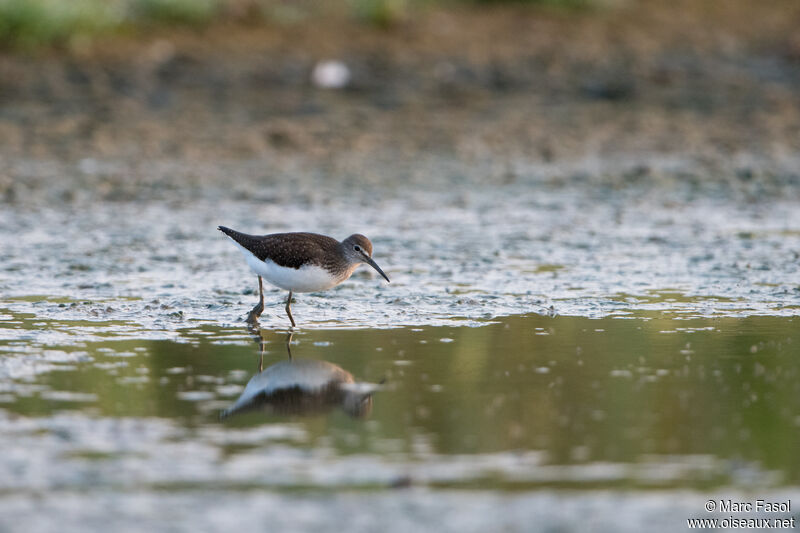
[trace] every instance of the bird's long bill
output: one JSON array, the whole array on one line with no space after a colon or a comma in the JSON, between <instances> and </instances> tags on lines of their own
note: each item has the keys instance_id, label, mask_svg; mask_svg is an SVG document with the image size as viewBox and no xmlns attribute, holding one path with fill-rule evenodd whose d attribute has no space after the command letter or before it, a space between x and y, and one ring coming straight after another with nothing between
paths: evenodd
<instances>
[{"instance_id":1,"label":"bird's long bill","mask_svg":"<svg viewBox=\"0 0 800 533\"><path fill-rule=\"evenodd\" d=\"M387 276L377 264L370 257L364 256L364 261L375 269L382 277L386 279L387 282L391 282Z\"/></svg>"}]
</instances>

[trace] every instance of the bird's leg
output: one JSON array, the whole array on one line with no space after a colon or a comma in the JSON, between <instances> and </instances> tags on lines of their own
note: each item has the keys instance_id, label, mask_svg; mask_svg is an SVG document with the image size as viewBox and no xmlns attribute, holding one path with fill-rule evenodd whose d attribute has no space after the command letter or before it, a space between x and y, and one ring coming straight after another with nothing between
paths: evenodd
<instances>
[{"instance_id":1,"label":"bird's leg","mask_svg":"<svg viewBox=\"0 0 800 533\"><path fill-rule=\"evenodd\" d=\"M265 348L266 341L264 339L262 335L259 344L259 365L258 370L260 374L263 370L263 364Z\"/></svg>"},{"instance_id":2,"label":"bird's leg","mask_svg":"<svg viewBox=\"0 0 800 533\"><path fill-rule=\"evenodd\" d=\"M259 374L263 369L263 361L265 350L266 344L266 340L264 337L263 331L260 327L257 322L248 322L248 330L251 335L255 341L259 348L259 361L258 368Z\"/></svg>"},{"instance_id":3,"label":"bird's leg","mask_svg":"<svg viewBox=\"0 0 800 533\"><path fill-rule=\"evenodd\" d=\"M259 274L258 278L259 284L260 299L259 302L251 311L248 316L247 321L248 323L252 324L256 322L262 313L264 309L264 305L263 284L262 278Z\"/></svg>"},{"instance_id":4,"label":"bird's leg","mask_svg":"<svg viewBox=\"0 0 800 533\"><path fill-rule=\"evenodd\" d=\"M297 326L296 325L291 313L291 309L292 291L289 291L289 293L285 309L290 320L293 328Z\"/></svg>"},{"instance_id":5,"label":"bird's leg","mask_svg":"<svg viewBox=\"0 0 800 533\"><path fill-rule=\"evenodd\" d=\"M292 340L293 334L291 330L287 335L286 342L286 346L289 359L290 360L292 360L292 355L290 345Z\"/></svg>"}]
</instances>

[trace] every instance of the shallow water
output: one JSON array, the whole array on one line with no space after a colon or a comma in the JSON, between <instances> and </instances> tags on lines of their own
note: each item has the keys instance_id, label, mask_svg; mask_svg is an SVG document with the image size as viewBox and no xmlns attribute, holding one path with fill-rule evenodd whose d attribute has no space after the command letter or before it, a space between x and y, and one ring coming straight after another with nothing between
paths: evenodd
<instances>
[{"instance_id":1,"label":"shallow water","mask_svg":"<svg viewBox=\"0 0 800 533\"><path fill-rule=\"evenodd\" d=\"M247 200L204 187L183 200L172 194L153 201L14 205L0 212L4 261L0 273L0 529L82 531L107 522L110 508L117 530L256 527L268 520L298 530L320 530L346 520L353 531L585 530L588 519L598 531L674 530L691 517L709 517L701 507L708 498L800 498L800 411L796 330L800 296L800 213L791 200L753 201L735 194L712 197L658 188L555 187L532 179L497 187L413 187L396 196L392 186L339 183L335 191L311 179L269 189L275 197ZM341 237L358 230L373 238L376 260L393 280L389 285L363 266L350 281L323 293L297 295L292 311L301 328L293 337L288 358L282 291L269 288L260 333L249 331L241 321L257 299L255 279L234 247L215 228L219 223L254 232L317 229ZM252 397L230 413L240 395Z\"/></svg>"},{"instance_id":2,"label":"shallow water","mask_svg":"<svg viewBox=\"0 0 800 533\"><path fill-rule=\"evenodd\" d=\"M569 508L599 513L606 526L628 531L657 516L664 531L693 515L705 515L700 506L710 497L747 491L785 496L800 482L800 386L795 317L689 318L651 311L601 319L533 315L498 318L479 327L426 326L385 329L301 329L287 350L285 331L220 325L191 319L169 333L149 331L126 321L56 319L5 308L0 323L0 440L1 509L27 517L25 523L35 530L54 525L45 516L25 513L25 495L46 495L43 505L54 511L65 504L52 498L62 494L75 505L63 527L77 529L98 519L86 497L113 508L134 500L166 521L189 512L188 525L209 519L247 523L264 514L257 507L307 509L309 529L366 504L360 530L374 528L380 512L391 518L405 505L410 514L399 517L395 530L430 523L430 514L461 507L472 531L502 523L512 530L526 530L535 508L551 527L582 528L568 513L547 511L549 498L558 497ZM309 362L325 362L353 380L344 387L365 399L363 409L349 409L336 394L321 400L303 392L315 378L304 371L290 371ZM296 389L289 395L265 397L252 409L221 419L220 412L233 404L260 367L281 371L279 382ZM120 528L135 528L136 519L126 510L117 518ZM494 509L472 503L473 498L497 503ZM71 302L42 302L43 309Z\"/></svg>"},{"instance_id":3,"label":"shallow water","mask_svg":"<svg viewBox=\"0 0 800 533\"><path fill-rule=\"evenodd\" d=\"M658 188L631 188L621 191L605 187L561 188L530 182L494 187L484 185L451 190L417 187L399 193L394 187L340 183L336 190L312 182L288 191L276 186L274 198L252 201L200 197L165 201L66 205L56 209L35 204L0 210L0 228L16 238L4 239L0 286L5 299L47 295L46 301L18 302L13 308L51 318L131 321L149 330L169 332L192 318L236 325L256 301L257 283L238 250L215 228L219 223L253 233L313 229L341 238L357 231L374 241L374 258L393 281L389 284L363 265L351 280L333 290L313 295L297 295L294 312L301 326L388 327L415 325L476 325L492 317L531 313L599 317L636 311L667 311L688 316L795 316L800 309L800 213L794 200L751 201L746 198L720 196L716 200ZM283 292L269 287L264 325L284 327Z\"/></svg>"}]
</instances>

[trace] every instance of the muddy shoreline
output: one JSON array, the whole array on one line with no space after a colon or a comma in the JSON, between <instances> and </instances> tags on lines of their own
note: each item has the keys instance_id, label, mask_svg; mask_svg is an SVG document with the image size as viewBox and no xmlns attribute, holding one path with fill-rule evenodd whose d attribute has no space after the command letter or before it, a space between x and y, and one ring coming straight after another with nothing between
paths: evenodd
<instances>
[{"instance_id":1,"label":"muddy shoreline","mask_svg":"<svg viewBox=\"0 0 800 533\"><path fill-rule=\"evenodd\" d=\"M793 2L646 2L592 11L562 12L514 7L424 12L390 31L364 27L346 19L289 26L214 27L196 32L183 30L102 41L81 49L0 56L0 200L29 204L185 198L191 196L274 195L274 190L334 186L406 185L447 188L471 184L499 185L512 182L621 188L639 185L763 199L798 195L800 139L800 37L796 29L800 11ZM309 79L315 63L328 59L340 60L351 69L352 82L339 92L316 88Z\"/></svg>"}]
</instances>

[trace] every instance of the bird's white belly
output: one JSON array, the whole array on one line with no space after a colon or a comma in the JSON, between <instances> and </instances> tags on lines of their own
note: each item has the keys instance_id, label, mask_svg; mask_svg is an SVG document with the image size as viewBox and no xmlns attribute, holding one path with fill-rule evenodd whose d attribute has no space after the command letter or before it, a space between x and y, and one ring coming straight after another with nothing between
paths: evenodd
<instances>
[{"instance_id":1,"label":"bird's white belly","mask_svg":"<svg viewBox=\"0 0 800 533\"><path fill-rule=\"evenodd\" d=\"M237 243L235 243L243 253L250 268L257 274L273 285L283 289L295 292L313 292L325 290L338 284L341 280L336 278L325 269L315 265L306 265L298 269L281 266L268 259L262 261L246 249Z\"/></svg>"}]
</instances>

